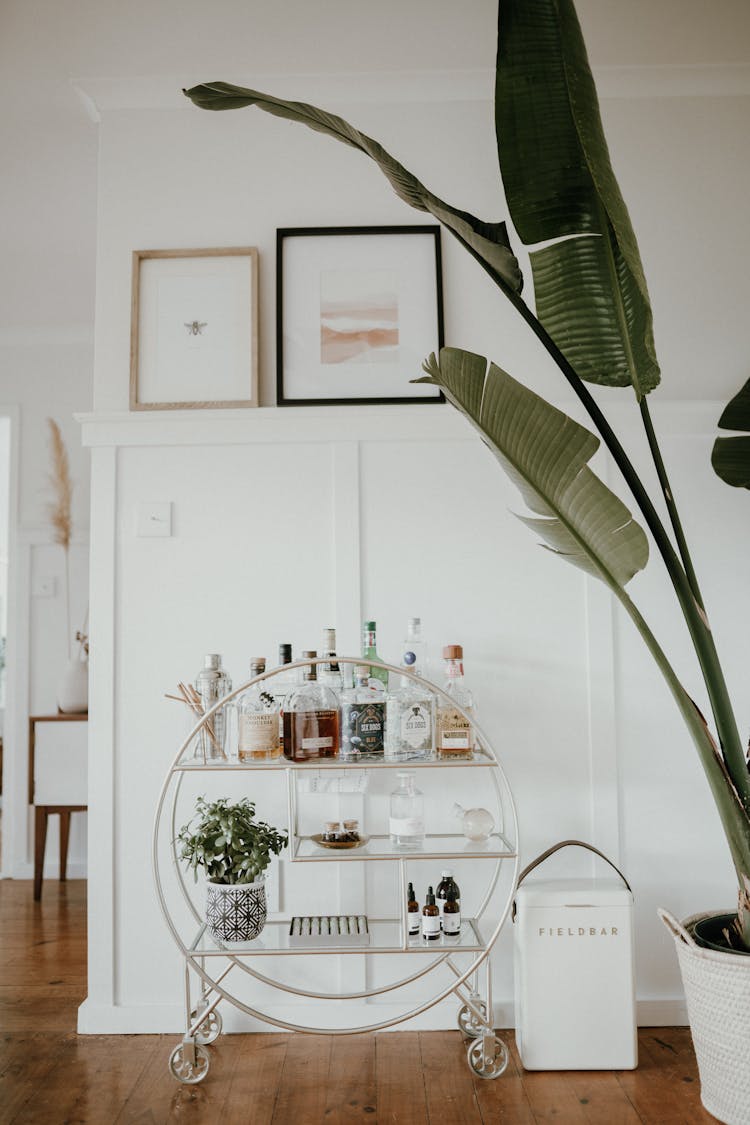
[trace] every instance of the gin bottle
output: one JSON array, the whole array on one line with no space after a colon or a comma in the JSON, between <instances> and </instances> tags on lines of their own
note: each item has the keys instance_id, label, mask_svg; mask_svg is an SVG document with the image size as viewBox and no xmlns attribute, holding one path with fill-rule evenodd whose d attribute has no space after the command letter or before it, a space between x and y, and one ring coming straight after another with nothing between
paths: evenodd
<instances>
[{"instance_id":1,"label":"gin bottle","mask_svg":"<svg viewBox=\"0 0 750 1125\"><path fill-rule=\"evenodd\" d=\"M386 698L386 731L385 758L391 761L412 761L430 759L433 754L435 723L435 698L432 692L403 675L399 687L388 692Z\"/></svg>"},{"instance_id":2,"label":"gin bottle","mask_svg":"<svg viewBox=\"0 0 750 1125\"><path fill-rule=\"evenodd\" d=\"M279 705L271 692L269 682L263 681L252 686L240 696L237 706L238 736L238 756L240 761L259 761L276 759L282 754L279 738ZM250 672L251 678L261 675L265 670L266 665L265 658L257 658L251 661Z\"/></svg>"},{"instance_id":3,"label":"gin bottle","mask_svg":"<svg viewBox=\"0 0 750 1125\"><path fill-rule=\"evenodd\" d=\"M205 657L204 666L198 674L195 681L195 687L200 697L205 713L232 690L231 678L222 666L220 654L210 654ZM195 756L207 760L221 759L225 757L227 718L226 707L220 707L205 726L201 728L196 749Z\"/></svg>"},{"instance_id":4,"label":"gin bottle","mask_svg":"<svg viewBox=\"0 0 750 1125\"><path fill-rule=\"evenodd\" d=\"M339 697L332 688L317 681L315 664L304 670L303 681L291 694L284 705L283 730L284 756L294 761L306 761L339 757ZM316 651L305 651L302 657L306 659L316 659Z\"/></svg>"},{"instance_id":5,"label":"gin bottle","mask_svg":"<svg viewBox=\"0 0 750 1125\"><path fill-rule=\"evenodd\" d=\"M472 759L476 738L471 721L465 717L458 708L441 696L438 703L436 744L438 757L445 760ZM471 715L474 710L473 696L469 688L465 685L463 667L463 650L461 645L450 645L443 648L443 656L445 664L445 675L444 690L452 700Z\"/></svg>"},{"instance_id":6,"label":"gin bottle","mask_svg":"<svg viewBox=\"0 0 750 1125\"><path fill-rule=\"evenodd\" d=\"M421 626L421 619L417 617L408 618L407 635L403 642L402 664L417 675L424 677L426 665L426 646L422 637Z\"/></svg>"},{"instance_id":7,"label":"gin bottle","mask_svg":"<svg viewBox=\"0 0 750 1125\"><path fill-rule=\"evenodd\" d=\"M374 689L370 684L370 667L364 664L355 666L355 685L341 694L341 758L350 761L362 758L371 759L382 759L384 755L384 740L386 721L386 709L382 691Z\"/></svg>"},{"instance_id":8,"label":"gin bottle","mask_svg":"<svg viewBox=\"0 0 750 1125\"><path fill-rule=\"evenodd\" d=\"M362 656L381 662L381 658L377 652L376 637L376 621L365 621L363 631ZM370 667L370 679L373 687L378 688L378 685L384 692L387 688L389 675L387 670L379 667Z\"/></svg>"},{"instance_id":9,"label":"gin bottle","mask_svg":"<svg viewBox=\"0 0 750 1125\"><path fill-rule=\"evenodd\" d=\"M339 693L343 686L342 673L336 657L336 630L332 628L325 628L323 634L323 644L321 655L329 658L328 662L317 666L319 681L328 685Z\"/></svg>"},{"instance_id":10,"label":"gin bottle","mask_svg":"<svg viewBox=\"0 0 750 1125\"><path fill-rule=\"evenodd\" d=\"M418 850L423 848L425 835L424 812L424 796L415 786L413 773L398 773L399 787L391 793L390 806L389 832L392 845L399 850Z\"/></svg>"}]
</instances>

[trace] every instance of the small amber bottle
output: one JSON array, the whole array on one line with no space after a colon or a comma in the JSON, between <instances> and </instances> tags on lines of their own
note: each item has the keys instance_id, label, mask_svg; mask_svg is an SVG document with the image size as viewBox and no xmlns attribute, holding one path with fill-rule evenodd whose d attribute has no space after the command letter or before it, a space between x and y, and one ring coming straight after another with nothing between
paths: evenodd
<instances>
[{"instance_id":1,"label":"small amber bottle","mask_svg":"<svg viewBox=\"0 0 750 1125\"><path fill-rule=\"evenodd\" d=\"M422 912L422 936L424 940L433 941L439 939L441 935L440 926L440 915L439 910L435 902L435 897L432 886L429 886L426 898L426 902Z\"/></svg>"},{"instance_id":2,"label":"small amber bottle","mask_svg":"<svg viewBox=\"0 0 750 1125\"><path fill-rule=\"evenodd\" d=\"M447 890L447 896L443 907L442 924L444 935L451 937L456 937L460 935L461 927L461 919L460 906L457 900L455 891L452 889Z\"/></svg>"},{"instance_id":3,"label":"small amber bottle","mask_svg":"<svg viewBox=\"0 0 750 1125\"><path fill-rule=\"evenodd\" d=\"M412 883L408 884L407 906L408 936L418 936L420 932L420 915L418 902L416 900Z\"/></svg>"}]
</instances>

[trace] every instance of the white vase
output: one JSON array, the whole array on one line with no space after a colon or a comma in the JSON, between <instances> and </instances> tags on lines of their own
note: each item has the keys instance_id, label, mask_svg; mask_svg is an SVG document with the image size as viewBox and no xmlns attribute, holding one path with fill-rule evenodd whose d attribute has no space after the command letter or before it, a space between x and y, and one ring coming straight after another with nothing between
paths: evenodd
<instances>
[{"instance_id":1,"label":"white vase","mask_svg":"<svg viewBox=\"0 0 750 1125\"><path fill-rule=\"evenodd\" d=\"M82 660L76 657L71 659L67 662L65 670L58 684L57 699L59 710L64 713L80 713L88 711L88 660Z\"/></svg>"}]
</instances>

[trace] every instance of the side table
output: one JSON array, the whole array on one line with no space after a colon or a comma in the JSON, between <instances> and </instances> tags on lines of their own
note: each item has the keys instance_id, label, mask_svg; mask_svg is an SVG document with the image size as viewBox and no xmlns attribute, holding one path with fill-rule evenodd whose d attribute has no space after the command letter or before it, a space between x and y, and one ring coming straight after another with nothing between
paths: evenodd
<instances>
[{"instance_id":1,"label":"side table","mask_svg":"<svg viewBox=\"0 0 750 1125\"><path fill-rule=\"evenodd\" d=\"M48 820L50 815L60 815L60 880L65 881L67 874L67 861L71 813L87 811L87 713L69 714L58 713L50 715L33 715L29 717L29 761L28 765L29 803L35 808L34 831L34 899L38 901L41 897Z\"/></svg>"}]
</instances>

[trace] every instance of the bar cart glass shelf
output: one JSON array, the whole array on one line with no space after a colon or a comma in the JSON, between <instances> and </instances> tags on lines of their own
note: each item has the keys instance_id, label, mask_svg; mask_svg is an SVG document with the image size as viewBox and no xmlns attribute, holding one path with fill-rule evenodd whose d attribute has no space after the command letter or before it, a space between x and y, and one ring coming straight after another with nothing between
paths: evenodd
<instances>
[{"instance_id":1,"label":"bar cart glass shelf","mask_svg":"<svg viewBox=\"0 0 750 1125\"><path fill-rule=\"evenodd\" d=\"M387 760L344 762L335 759L301 763L282 758L272 761L196 760L193 749L214 713L257 682L274 677L281 669L270 670L241 684L200 718L178 750L162 786L155 817L152 857L157 894L165 920L184 962L185 1033L170 1055L169 1070L180 1083L195 1084L206 1078L210 1065L208 1046L220 1036L223 1021L217 1007L223 1001L270 1026L292 1031L341 1035L381 1030L422 1014L453 994L459 999L458 1027L468 1039L467 1061L474 1073L485 1078L498 1078L507 1066L508 1052L493 1030L491 952L510 911L518 870L518 834L515 807L505 774L481 725L435 685L402 668L369 659L368 664L411 679L450 702L473 726L478 746L471 759L397 762ZM368 917L369 945L336 944L303 946L291 943L289 918L270 918L258 938L249 942L220 942L207 928L196 893L177 857L177 803L184 781L197 773L204 776L209 787L222 775L257 771L276 773L286 786L289 844L284 863L355 864L396 864L402 907L401 917ZM422 850L397 850L385 834L369 834L365 845L348 851L327 851L298 830L298 782L305 774L350 771L471 771L485 802L493 798L499 828L484 842L468 841L461 833L427 833ZM486 878L483 896L472 917L463 917L460 933L429 942L409 936L406 910L407 868L427 860L440 861L471 859ZM379 964L393 955L408 959L409 974L351 991L325 991L280 978L277 966L284 958L301 957L359 959L377 958ZM257 983L304 1001L331 1002L334 1027L309 1026L282 1018L280 1006L238 996L238 983ZM346 1002L371 1004L375 1017L378 997L398 998L384 1018L374 1018L356 1026L346 1018ZM400 998L415 982L432 981L429 998ZM320 658L283 666L283 672L327 661ZM340 664L359 664L361 657L337 657ZM193 1001L193 977L197 979L197 1001Z\"/></svg>"}]
</instances>

